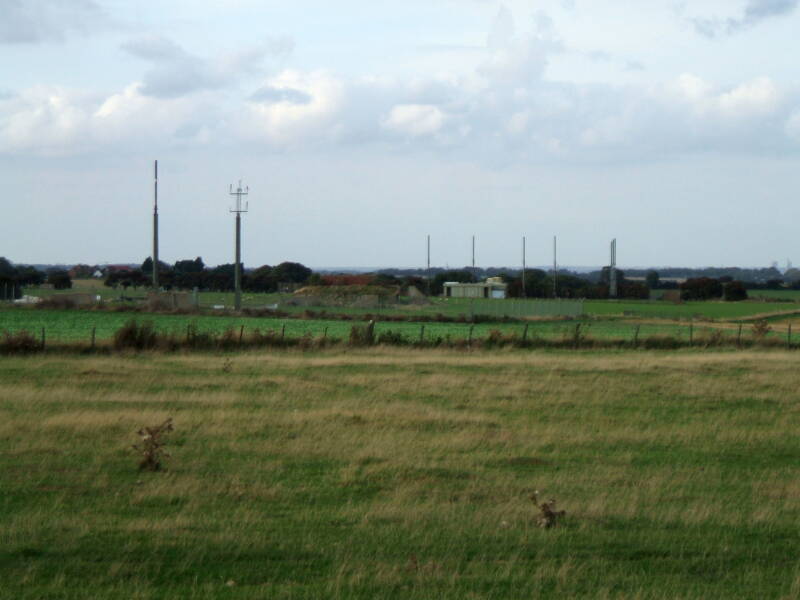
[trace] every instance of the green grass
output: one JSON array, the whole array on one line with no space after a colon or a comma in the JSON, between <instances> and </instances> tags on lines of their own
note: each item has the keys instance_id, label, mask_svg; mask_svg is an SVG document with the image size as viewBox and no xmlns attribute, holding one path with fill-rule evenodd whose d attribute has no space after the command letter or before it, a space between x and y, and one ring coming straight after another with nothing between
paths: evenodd
<instances>
[{"instance_id":1,"label":"green grass","mask_svg":"<svg viewBox=\"0 0 800 600\"><path fill-rule=\"evenodd\" d=\"M364 321L241 317L236 316L145 314L105 311L58 310L21 308L0 309L0 331L18 332L25 330L39 337L44 327L46 340L53 342L89 342L94 327L97 340L107 340L129 320L134 319L140 322L151 321L159 331L183 335L190 325L196 325L199 332L221 332L227 329L239 330L244 325L246 333L257 329L261 331L285 331L285 336L294 338L309 334L318 338L327 330L327 337L334 339L347 339L354 324L363 324ZM684 340L689 339L689 323L672 322L638 323L615 319L572 321L533 321L528 323L528 335L549 339L559 339L572 336L578 322L584 334L599 339L632 340L638 328L639 339L659 335L671 335ZM466 339L472 330L474 340L484 338L493 330L522 335L526 325L522 322L469 324L465 323L379 322L375 326L376 335L387 331L399 333L410 340L418 340L424 326L425 339L443 338ZM698 338L713 330L713 327L694 324L694 334ZM731 336L735 335L735 330L727 329L723 333Z\"/></svg>"},{"instance_id":2,"label":"green grass","mask_svg":"<svg viewBox=\"0 0 800 600\"><path fill-rule=\"evenodd\" d=\"M49 356L0 359L0 597L20 599L117 598L382 598L389 599L538 598L794 598L800 591L800 499L796 356L782 352L742 353L472 353L375 349L344 352L237 354L229 370L222 355L141 355L129 357ZM175 421L165 473L137 472L136 429L169 416ZM529 494L536 488L568 512L561 528L538 530Z\"/></svg>"}]
</instances>

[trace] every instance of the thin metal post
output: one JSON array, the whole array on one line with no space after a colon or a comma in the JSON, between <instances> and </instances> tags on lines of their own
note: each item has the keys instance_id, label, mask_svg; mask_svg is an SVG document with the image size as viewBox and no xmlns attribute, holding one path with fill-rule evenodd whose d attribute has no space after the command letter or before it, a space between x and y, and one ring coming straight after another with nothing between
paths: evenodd
<instances>
[{"instance_id":1,"label":"thin metal post","mask_svg":"<svg viewBox=\"0 0 800 600\"><path fill-rule=\"evenodd\" d=\"M557 278L558 274L557 261L557 238L555 235L553 238L553 297L556 298L558 297L557 290Z\"/></svg>"},{"instance_id":2,"label":"thin metal post","mask_svg":"<svg viewBox=\"0 0 800 600\"><path fill-rule=\"evenodd\" d=\"M430 260L430 235L427 235L427 258L426 277L426 281L427 293L426 295L430 296L431 286Z\"/></svg>"},{"instance_id":3,"label":"thin metal post","mask_svg":"<svg viewBox=\"0 0 800 600\"><path fill-rule=\"evenodd\" d=\"M524 235L522 238L522 297L525 298L527 297L526 292L526 284L525 280L526 270L526 238Z\"/></svg>"},{"instance_id":4,"label":"thin metal post","mask_svg":"<svg viewBox=\"0 0 800 600\"><path fill-rule=\"evenodd\" d=\"M153 224L153 233L152 280L154 291L159 291L159 241L158 218L158 161L155 159L154 168L154 201Z\"/></svg>"},{"instance_id":5,"label":"thin metal post","mask_svg":"<svg viewBox=\"0 0 800 600\"><path fill-rule=\"evenodd\" d=\"M474 272L475 266L475 235L473 235L472 238L472 268Z\"/></svg>"},{"instance_id":6,"label":"thin metal post","mask_svg":"<svg viewBox=\"0 0 800 600\"><path fill-rule=\"evenodd\" d=\"M739 323L737 337L737 346L741 346L741 342L742 328L743 327L742 323Z\"/></svg>"}]
</instances>

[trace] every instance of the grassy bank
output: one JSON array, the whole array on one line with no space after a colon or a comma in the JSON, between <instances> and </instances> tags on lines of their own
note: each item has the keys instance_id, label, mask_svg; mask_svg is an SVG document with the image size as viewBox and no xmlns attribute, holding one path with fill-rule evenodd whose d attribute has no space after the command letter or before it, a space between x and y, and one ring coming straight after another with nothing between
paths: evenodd
<instances>
[{"instance_id":1,"label":"grassy bank","mask_svg":"<svg viewBox=\"0 0 800 600\"><path fill-rule=\"evenodd\" d=\"M0 596L11 598L581 598L790 598L800 592L798 463L796 357L787 353L464 353L374 349L348 352L102 357L42 356L0 359L0 532ZM164 473L138 473L134 431L170 416L175 421ZM536 488L568 511L561 527L539 530L530 495Z\"/></svg>"}]
</instances>

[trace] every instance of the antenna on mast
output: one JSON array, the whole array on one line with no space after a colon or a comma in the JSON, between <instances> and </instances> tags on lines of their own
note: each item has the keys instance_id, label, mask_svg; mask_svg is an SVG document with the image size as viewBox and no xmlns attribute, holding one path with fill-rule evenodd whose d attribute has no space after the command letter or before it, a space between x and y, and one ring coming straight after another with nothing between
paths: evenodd
<instances>
[{"instance_id":1,"label":"antenna on mast","mask_svg":"<svg viewBox=\"0 0 800 600\"><path fill-rule=\"evenodd\" d=\"M242 205L242 196L249 195L249 186L243 189L241 180L240 179L235 192L231 184L229 188L229 195L236 196L235 207L229 210L235 214L235 288L234 307L236 311L241 311L241 214L248 212L249 203L245 203L244 208Z\"/></svg>"}]
</instances>

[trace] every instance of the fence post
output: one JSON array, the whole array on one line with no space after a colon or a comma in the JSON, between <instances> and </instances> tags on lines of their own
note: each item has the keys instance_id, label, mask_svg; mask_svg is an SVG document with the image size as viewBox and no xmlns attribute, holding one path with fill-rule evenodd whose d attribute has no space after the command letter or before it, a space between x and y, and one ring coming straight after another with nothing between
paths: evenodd
<instances>
[{"instance_id":1,"label":"fence post","mask_svg":"<svg viewBox=\"0 0 800 600\"><path fill-rule=\"evenodd\" d=\"M690 321L689 332L689 345L692 346L693 344L693 321Z\"/></svg>"},{"instance_id":2,"label":"fence post","mask_svg":"<svg viewBox=\"0 0 800 600\"><path fill-rule=\"evenodd\" d=\"M791 348L791 342L792 326L791 321L788 326L787 337L787 348Z\"/></svg>"},{"instance_id":3,"label":"fence post","mask_svg":"<svg viewBox=\"0 0 800 600\"><path fill-rule=\"evenodd\" d=\"M281 340L283 341L285 337L285 331L286 327L285 322L282 326L281 335Z\"/></svg>"},{"instance_id":4,"label":"fence post","mask_svg":"<svg viewBox=\"0 0 800 600\"><path fill-rule=\"evenodd\" d=\"M637 324L634 334L634 347L638 347L638 338L640 329L640 325Z\"/></svg>"},{"instance_id":5,"label":"fence post","mask_svg":"<svg viewBox=\"0 0 800 600\"><path fill-rule=\"evenodd\" d=\"M243 339L244 325L241 325L240 327L239 340L239 346L241 346Z\"/></svg>"},{"instance_id":6,"label":"fence post","mask_svg":"<svg viewBox=\"0 0 800 600\"><path fill-rule=\"evenodd\" d=\"M741 347L741 341L742 327L743 327L742 323L739 323L737 335L737 346Z\"/></svg>"},{"instance_id":7,"label":"fence post","mask_svg":"<svg viewBox=\"0 0 800 600\"><path fill-rule=\"evenodd\" d=\"M473 333L474 325L471 325L469 331L468 344L471 348L472 339L473 337Z\"/></svg>"},{"instance_id":8,"label":"fence post","mask_svg":"<svg viewBox=\"0 0 800 600\"><path fill-rule=\"evenodd\" d=\"M91 334L91 349L93 350L95 349L96 341L96 326L93 326Z\"/></svg>"},{"instance_id":9,"label":"fence post","mask_svg":"<svg viewBox=\"0 0 800 600\"><path fill-rule=\"evenodd\" d=\"M45 349L46 341L46 336L45 329L43 326L41 329L41 349L43 350Z\"/></svg>"},{"instance_id":10,"label":"fence post","mask_svg":"<svg viewBox=\"0 0 800 600\"><path fill-rule=\"evenodd\" d=\"M423 342L425 329L425 324L421 325L419 340L420 343Z\"/></svg>"},{"instance_id":11,"label":"fence post","mask_svg":"<svg viewBox=\"0 0 800 600\"><path fill-rule=\"evenodd\" d=\"M526 323L524 329L522 339L523 343L525 343L527 339L528 329L529 325L530 324Z\"/></svg>"},{"instance_id":12,"label":"fence post","mask_svg":"<svg viewBox=\"0 0 800 600\"><path fill-rule=\"evenodd\" d=\"M323 340L326 340L327 338L328 327L326 326L325 325L323 332Z\"/></svg>"}]
</instances>

